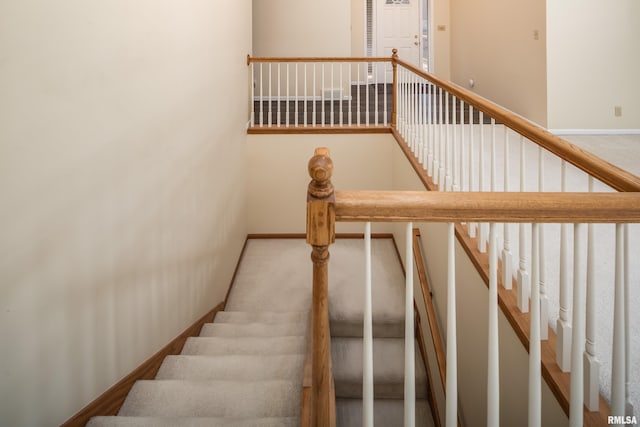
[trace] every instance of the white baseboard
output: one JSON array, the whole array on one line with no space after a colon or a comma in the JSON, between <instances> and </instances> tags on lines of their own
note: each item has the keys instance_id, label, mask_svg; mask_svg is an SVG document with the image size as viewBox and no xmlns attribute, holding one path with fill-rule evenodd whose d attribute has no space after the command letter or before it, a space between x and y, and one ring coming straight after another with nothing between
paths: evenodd
<instances>
[{"instance_id":1,"label":"white baseboard","mask_svg":"<svg viewBox=\"0 0 640 427\"><path fill-rule=\"evenodd\" d=\"M640 129L549 129L550 132L556 135L633 135L640 134Z\"/></svg>"}]
</instances>

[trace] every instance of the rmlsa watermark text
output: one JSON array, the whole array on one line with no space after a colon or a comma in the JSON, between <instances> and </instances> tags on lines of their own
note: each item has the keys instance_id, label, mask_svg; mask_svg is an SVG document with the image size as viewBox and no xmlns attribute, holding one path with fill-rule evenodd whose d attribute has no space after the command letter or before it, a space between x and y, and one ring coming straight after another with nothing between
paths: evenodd
<instances>
[{"instance_id":1,"label":"rmlsa watermark text","mask_svg":"<svg viewBox=\"0 0 640 427\"><path fill-rule=\"evenodd\" d=\"M609 416L607 417L607 421L609 425L637 425L637 417L634 415L630 416Z\"/></svg>"}]
</instances>

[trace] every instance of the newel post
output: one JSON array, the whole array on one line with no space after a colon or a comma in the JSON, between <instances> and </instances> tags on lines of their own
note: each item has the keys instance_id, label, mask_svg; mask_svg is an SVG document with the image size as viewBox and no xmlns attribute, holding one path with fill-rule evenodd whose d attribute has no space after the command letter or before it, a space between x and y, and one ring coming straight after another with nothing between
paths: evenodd
<instances>
[{"instance_id":1,"label":"newel post","mask_svg":"<svg viewBox=\"0 0 640 427\"><path fill-rule=\"evenodd\" d=\"M308 186L307 205L307 241L312 247L311 257L313 264L313 311L312 315L313 347L312 372L312 426L327 427L332 425L331 378L330 353L329 317L328 308L328 276L329 246L335 239L335 213L334 206L335 202L334 189L331 179L333 168L333 164L327 148L317 148L308 165L311 181Z\"/></svg>"},{"instance_id":2,"label":"newel post","mask_svg":"<svg viewBox=\"0 0 640 427\"><path fill-rule=\"evenodd\" d=\"M398 51L395 47L392 51L392 67L393 71L392 96L392 104L391 125L394 129L396 127L397 121L396 122L397 116L397 98L398 88L397 67Z\"/></svg>"}]
</instances>

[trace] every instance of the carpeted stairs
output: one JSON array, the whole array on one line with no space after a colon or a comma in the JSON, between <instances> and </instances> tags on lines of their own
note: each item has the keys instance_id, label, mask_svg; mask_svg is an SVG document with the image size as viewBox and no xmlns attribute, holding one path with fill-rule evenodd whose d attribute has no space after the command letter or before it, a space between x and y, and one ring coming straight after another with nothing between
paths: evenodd
<instances>
[{"instance_id":1,"label":"carpeted stairs","mask_svg":"<svg viewBox=\"0 0 640 427\"><path fill-rule=\"evenodd\" d=\"M362 426L362 377L364 267L362 251L363 240L340 240L332 248L332 271L330 268L330 311L332 359L336 393L336 423L338 427ZM392 239L373 239L372 244L372 307L373 329L374 418L375 426L402 426L404 417L404 277ZM422 358L416 341L415 369L416 373L416 425L429 426L435 425L427 399L427 379ZM350 261L351 269L347 268Z\"/></svg>"},{"instance_id":2,"label":"carpeted stairs","mask_svg":"<svg viewBox=\"0 0 640 427\"><path fill-rule=\"evenodd\" d=\"M181 354L165 359L155 379L135 382L117 416L95 417L86 425L93 427L190 426L229 426L244 427L299 426L303 375L311 296L311 274L310 249L303 239L251 239L248 243L225 310L217 314L214 323L204 325L199 337L188 338ZM330 281L330 312L338 426L361 426L362 390L362 349L363 241L359 239L339 239L331 248ZM374 239L374 279L373 284L375 423L380 426L401 426L403 417L404 345L404 280L391 239ZM416 354L416 425L431 426L433 422L426 399L427 383L421 356Z\"/></svg>"}]
</instances>

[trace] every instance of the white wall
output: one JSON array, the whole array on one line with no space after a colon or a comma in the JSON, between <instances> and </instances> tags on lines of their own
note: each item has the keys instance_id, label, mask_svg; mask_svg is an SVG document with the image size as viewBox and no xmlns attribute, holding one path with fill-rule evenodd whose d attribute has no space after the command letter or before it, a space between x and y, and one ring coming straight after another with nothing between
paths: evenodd
<instances>
[{"instance_id":1,"label":"white wall","mask_svg":"<svg viewBox=\"0 0 640 427\"><path fill-rule=\"evenodd\" d=\"M559 2L547 2L548 50L549 127L555 129L640 129L640 86L637 79L640 74L640 3L635 0L622 0L613 2L583 1L570 0ZM614 106L622 106L622 117L614 117Z\"/></svg>"},{"instance_id":2,"label":"white wall","mask_svg":"<svg viewBox=\"0 0 640 427\"><path fill-rule=\"evenodd\" d=\"M543 126L547 123L546 53L545 2L530 0L515 2L507 0L494 0L479 2L472 0L456 0L451 2L451 77L454 82L468 89L470 78L475 81L475 92ZM538 32L538 40L534 40L534 31Z\"/></svg>"},{"instance_id":3,"label":"white wall","mask_svg":"<svg viewBox=\"0 0 640 427\"><path fill-rule=\"evenodd\" d=\"M115 0L108 2L17 0L0 3L0 252L0 417L4 426L59 425L141 363L223 299L246 234L244 181L246 102L247 80L246 54L251 51L251 0L241 0L226 4L222 14L218 2L168 2Z\"/></svg>"},{"instance_id":4,"label":"white wall","mask_svg":"<svg viewBox=\"0 0 640 427\"><path fill-rule=\"evenodd\" d=\"M327 0L323 1L307 0L253 0L253 56L351 56L351 2L343 0Z\"/></svg>"},{"instance_id":5,"label":"white wall","mask_svg":"<svg viewBox=\"0 0 640 427\"><path fill-rule=\"evenodd\" d=\"M248 210L248 233L306 233L306 203L307 187L310 180L307 167L316 147L329 147L334 165L334 173L332 181L337 190L391 190L393 164L389 161L395 141L390 134L353 134L351 135L249 135L247 143L247 167L251 172L248 176L247 190ZM365 232L362 224L337 223L336 232ZM387 232L391 229L383 225L376 225L373 232Z\"/></svg>"}]
</instances>

